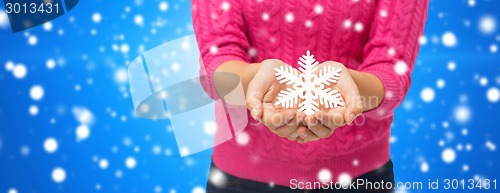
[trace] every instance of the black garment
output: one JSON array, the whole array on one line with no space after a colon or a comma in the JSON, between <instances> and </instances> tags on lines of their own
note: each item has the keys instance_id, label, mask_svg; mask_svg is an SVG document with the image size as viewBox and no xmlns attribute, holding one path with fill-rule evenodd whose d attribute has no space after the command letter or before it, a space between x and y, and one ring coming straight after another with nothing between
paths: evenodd
<instances>
[{"instance_id":1,"label":"black garment","mask_svg":"<svg viewBox=\"0 0 500 193\"><path fill-rule=\"evenodd\" d=\"M394 181L393 164L390 159L385 165L377 169L362 175L352 181L357 189L353 188L341 189L334 189L336 187L328 186L329 189L315 189L311 190L291 189L291 187L275 185L271 185L267 183L262 183L244 179L228 174L220 170L212 163L210 171L210 175L220 176L220 174L214 174L214 171L223 173L225 176L225 183L222 185L213 184L210 180L207 183L206 193L280 193L356 193L394 193ZM363 180L364 185L355 184ZM377 186L383 184L383 187ZM385 189L386 187L390 187L389 189ZM379 187L378 190L374 188ZM366 185L370 183L372 185Z\"/></svg>"}]
</instances>

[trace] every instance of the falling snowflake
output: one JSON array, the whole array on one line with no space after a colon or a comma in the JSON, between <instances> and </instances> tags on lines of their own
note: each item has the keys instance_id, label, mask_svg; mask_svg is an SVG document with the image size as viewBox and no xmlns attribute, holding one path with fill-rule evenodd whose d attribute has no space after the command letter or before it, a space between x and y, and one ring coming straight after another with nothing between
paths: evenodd
<instances>
[{"instance_id":1,"label":"falling snowflake","mask_svg":"<svg viewBox=\"0 0 500 193\"><path fill-rule=\"evenodd\" d=\"M309 51L299 59L299 66L300 74L297 70L290 66L282 66L279 68L275 68L277 80L282 84L292 85L292 87L285 90L280 91L277 98L276 106L280 105L286 108L290 108L294 106L298 103L299 98L303 100L298 105L299 107L299 111L303 112L307 115L312 115L317 111L319 111L319 105L323 105L327 108L336 108L339 106L344 106L343 98L338 90L334 90L331 88L325 88L325 85L329 85L338 81L340 77L341 68L336 69L331 66L326 66L319 70L319 75L313 74L318 68L317 66L319 63ZM319 99L319 103L315 100Z\"/></svg>"}]
</instances>

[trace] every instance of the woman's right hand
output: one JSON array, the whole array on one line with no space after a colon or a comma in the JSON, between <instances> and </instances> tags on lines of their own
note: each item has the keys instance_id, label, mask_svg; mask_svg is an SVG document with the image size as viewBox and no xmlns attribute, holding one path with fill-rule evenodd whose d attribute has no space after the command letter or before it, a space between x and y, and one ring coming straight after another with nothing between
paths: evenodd
<instances>
[{"instance_id":1,"label":"woman's right hand","mask_svg":"<svg viewBox=\"0 0 500 193\"><path fill-rule=\"evenodd\" d=\"M247 89L246 100L246 106L250 111L253 118L261 122L269 128L274 133L281 137L285 137L290 140L294 141L299 138L301 133L307 130L307 127L302 124L304 115L301 113L297 115L298 107L296 104L294 108L286 108L279 106L275 106L278 94L281 90L285 90L288 86L286 84L282 84L276 79L275 68L289 65L280 60L274 59L269 59L259 63L260 67L259 68L250 82Z\"/></svg>"}]
</instances>

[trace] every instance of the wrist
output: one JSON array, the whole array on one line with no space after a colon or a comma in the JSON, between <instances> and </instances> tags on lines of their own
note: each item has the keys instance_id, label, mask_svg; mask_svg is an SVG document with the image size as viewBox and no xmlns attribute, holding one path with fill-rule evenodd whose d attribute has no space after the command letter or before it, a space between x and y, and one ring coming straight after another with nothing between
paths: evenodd
<instances>
[{"instance_id":1,"label":"wrist","mask_svg":"<svg viewBox=\"0 0 500 193\"><path fill-rule=\"evenodd\" d=\"M243 86L245 94L247 94L246 93L248 86L260 68L261 64L259 63L248 63L240 67L238 71L238 74L241 80L241 82Z\"/></svg>"},{"instance_id":2,"label":"wrist","mask_svg":"<svg viewBox=\"0 0 500 193\"><path fill-rule=\"evenodd\" d=\"M361 85L363 80L366 78L364 72L356 71L358 70L347 69L348 74L349 74L355 83L358 87L358 89L361 95L363 96L362 93L362 88L358 86Z\"/></svg>"},{"instance_id":3,"label":"wrist","mask_svg":"<svg viewBox=\"0 0 500 193\"><path fill-rule=\"evenodd\" d=\"M230 73L236 75L238 79L233 80L225 76L219 76L216 74L213 75L213 81L214 87L217 90L231 89L234 88L234 84L239 84L233 81L238 81L242 84L245 94L248 85L258 70L261 65L239 61L227 61L216 68L215 72L221 72Z\"/></svg>"},{"instance_id":4,"label":"wrist","mask_svg":"<svg viewBox=\"0 0 500 193\"><path fill-rule=\"evenodd\" d=\"M364 111L368 111L378 107L381 103L385 94L385 90L381 81L378 77L370 73L366 72L357 71L357 70L348 69L348 71L353 80L358 87L359 92L360 96L364 98L363 103L364 101Z\"/></svg>"},{"instance_id":5,"label":"wrist","mask_svg":"<svg viewBox=\"0 0 500 193\"><path fill-rule=\"evenodd\" d=\"M248 76L249 81L251 81L260 68L261 66L261 64L259 63L250 63L241 68L241 69L239 73L240 77Z\"/></svg>"}]
</instances>

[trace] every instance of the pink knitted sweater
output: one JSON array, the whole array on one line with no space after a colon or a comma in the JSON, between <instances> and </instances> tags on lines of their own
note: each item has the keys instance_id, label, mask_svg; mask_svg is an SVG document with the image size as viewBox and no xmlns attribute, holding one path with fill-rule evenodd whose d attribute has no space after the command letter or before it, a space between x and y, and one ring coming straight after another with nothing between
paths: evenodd
<instances>
[{"instance_id":1,"label":"pink knitted sweater","mask_svg":"<svg viewBox=\"0 0 500 193\"><path fill-rule=\"evenodd\" d=\"M277 58L296 68L298 58L310 50L320 62L331 60L341 62L348 68L375 74L382 82L385 89L385 97L379 107L360 116L355 120L358 124L339 128L329 138L303 144L281 138L248 116L249 123L244 131L249 137L248 143L240 144L235 138L213 148L213 160L215 165L223 171L241 178L267 183L289 186L291 179L310 182L318 181L318 174L331 174L332 180L337 182L339 175L344 174L354 178L382 166L390 159L390 131L394 109L401 103L409 88L411 80L410 75L419 50L418 39L423 33L427 12L428 0L192 0L194 29L204 63L203 67L209 75L224 62L234 60L256 63L266 59ZM223 109L217 106L216 117L225 116Z\"/></svg>"}]
</instances>

